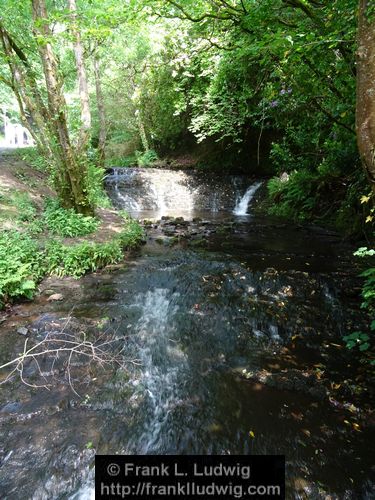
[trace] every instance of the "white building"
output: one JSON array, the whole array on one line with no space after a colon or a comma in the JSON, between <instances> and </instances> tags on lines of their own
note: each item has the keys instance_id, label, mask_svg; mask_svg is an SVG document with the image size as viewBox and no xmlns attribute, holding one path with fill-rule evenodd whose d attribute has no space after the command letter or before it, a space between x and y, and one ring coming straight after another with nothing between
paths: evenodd
<instances>
[{"instance_id":1,"label":"white building","mask_svg":"<svg viewBox=\"0 0 375 500\"><path fill-rule=\"evenodd\" d=\"M4 108L3 115L3 124L4 136L0 140L0 147L11 148L19 148L31 146L36 145L29 131L23 126L19 123L14 123L8 116Z\"/></svg>"}]
</instances>

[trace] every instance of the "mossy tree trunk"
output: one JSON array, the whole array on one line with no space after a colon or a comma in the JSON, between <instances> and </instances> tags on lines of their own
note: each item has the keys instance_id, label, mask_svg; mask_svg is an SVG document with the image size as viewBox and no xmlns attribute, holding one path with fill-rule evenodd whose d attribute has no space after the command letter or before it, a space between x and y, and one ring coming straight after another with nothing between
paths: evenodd
<instances>
[{"instance_id":1,"label":"mossy tree trunk","mask_svg":"<svg viewBox=\"0 0 375 500\"><path fill-rule=\"evenodd\" d=\"M0 18L0 40L3 52L10 71L10 79L2 78L3 82L11 88L18 102L22 122L28 128L41 152L48 160L54 170L54 181L56 190L63 206L74 209L78 212L85 214L93 214L93 208L89 201L86 183L87 177L85 157L71 144L67 123L67 107L62 88L62 84L58 69L58 64L51 43L52 38L45 0L32 0L33 26L33 34L38 45L38 50L43 70L47 99L45 99L44 89L40 84L40 76L29 61L28 57L5 26L4 22Z\"/></svg>"},{"instance_id":2,"label":"mossy tree trunk","mask_svg":"<svg viewBox=\"0 0 375 500\"><path fill-rule=\"evenodd\" d=\"M66 111L67 107L58 70L58 64L51 44L52 34L49 23L45 0L32 0L34 27L34 34L38 42L38 49L42 63L48 99L49 116L52 124L53 139L56 138L56 145L54 149L58 155L57 161L62 174L60 178L61 184L59 193L62 203L67 207L71 206L80 213L89 214L93 211L88 199L86 184L87 176L85 163L71 144L67 123Z\"/></svg>"},{"instance_id":3,"label":"mossy tree trunk","mask_svg":"<svg viewBox=\"0 0 375 500\"><path fill-rule=\"evenodd\" d=\"M375 195L375 10L373 2L369 0L359 0L359 7L358 38L357 64L357 92L356 115L356 126L358 146L362 162L371 185L373 194Z\"/></svg>"}]
</instances>

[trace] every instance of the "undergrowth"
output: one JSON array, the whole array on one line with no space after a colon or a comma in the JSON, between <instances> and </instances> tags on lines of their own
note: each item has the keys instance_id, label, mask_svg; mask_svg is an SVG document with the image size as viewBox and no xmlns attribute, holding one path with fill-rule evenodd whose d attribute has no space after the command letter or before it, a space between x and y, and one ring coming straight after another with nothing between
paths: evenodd
<instances>
[{"instance_id":1,"label":"undergrowth","mask_svg":"<svg viewBox=\"0 0 375 500\"><path fill-rule=\"evenodd\" d=\"M37 209L35 204L32 200L28 192L14 190L10 193L4 194L1 196L1 200L4 205L11 206L15 207L17 212L16 219L22 222L27 222L31 221L36 217L37 213Z\"/></svg>"},{"instance_id":2,"label":"undergrowth","mask_svg":"<svg viewBox=\"0 0 375 500\"><path fill-rule=\"evenodd\" d=\"M34 296L39 282L45 275L71 276L78 278L90 271L94 271L107 265L119 262L123 259L123 251L137 246L145 239L142 227L126 213L121 213L124 223L123 230L109 241L103 242L92 242L88 241L65 244L61 239L86 236L96 231L100 223L99 219L79 214L73 210L63 208L57 199L49 198L45 201L43 210L35 203L27 191L13 191L0 194L0 202L5 208L12 207L13 209L7 217L14 217L14 221L21 223L15 226L20 230L0 229L0 307L19 299L30 299ZM110 202L104 191L102 183L105 171L96 166L93 159L88 165L88 188L91 201L94 206L110 207ZM14 154L19 156L36 170L51 174L48 164L35 148L28 148Z\"/></svg>"},{"instance_id":3,"label":"undergrowth","mask_svg":"<svg viewBox=\"0 0 375 500\"><path fill-rule=\"evenodd\" d=\"M105 174L105 169L98 166L95 152L91 151L89 153L89 159L87 163L87 186L89 201L93 206L107 208L111 206L111 203L103 187L103 181ZM28 147L16 152L15 154L35 170L48 175L48 184L52 186L54 185L56 171L52 164L49 163L48 159L39 152L37 148L33 147Z\"/></svg>"},{"instance_id":4,"label":"undergrowth","mask_svg":"<svg viewBox=\"0 0 375 500\"><path fill-rule=\"evenodd\" d=\"M355 179L350 176L345 177L341 176L333 169L321 168L315 171L303 169L289 173L287 177L273 177L268 182L269 205L268 214L284 217L292 220L307 221L329 224L335 227L344 235L356 237L362 236L367 229L364 222L369 209L360 203L361 194L367 186L365 176L360 176Z\"/></svg>"},{"instance_id":5,"label":"undergrowth","mask_svg":"<svg viewBox=\"0 0 375 500\"><path fill-rule=\"evenodd\" d=\"M47 228L52 234L65 237L85 236L93 232L98 228L99 222L96 218L89 216L85 216L76 212L72 209L66 209L62 208L57 199L48 199L45 203L45 209L43 217Z\"/></svg>"},{"instance_id":6,"label":"undergrowth","mask_svg":"<svg viewBox=\"0 0 375 500\"><path fill-rule=\"evenodd\" d=\"M52 167L51 166L43 155L40 154L36 147L28 147L19 150L14 153L19 156L19 157L34 169L38 171L43 173L50 172Z\"/></svg>"},{"instance_id":7,"label":"undergrowth","mask_svg":"<svg viewBox=\"0 0 375 500\"><path fill-rule=\"evenodd\" d=\"M12 197L13 204L17 207L19 215L18 214L18 219L24 222L27 222L32 220L36 217L37 209L35 205L32 201L28 193L24 192L15 192Z\"/></svg>"},{"instance_id":8,"label":"undergrowth","mask_svg":"<svg viewBox=\"0 0 375 500\"><path fill-rule=\"evenodd\" d=\"M159 159L157 153L153 150L149 150L142 153L138 151L137 150L135 154L136 156L136 160L139 167L145 167L152 166L153 163Z\"/></svg>"},{"instance_id":9,"label":"undergrowth","mask_svg":"<svg viewBox=\"0 0 375 500\"><path fill-rule=\"evenodd\" d=\"M38 246L37 242L27 235L20 234L16 231L0 231L0 306L4 306L4 303L21 297L29 299L33 296L38 281L43 275L43 255Z\"/></svg>"},{"instance_id":10,"label":"undergrowth","mask_svg":"<svg viewBox=\"0 0 375 500\"><path fill-rule=\"evenodd\" d=\"M45 248L45 259L49 274L53 274L60 277L65 276L71 276L78 278L89 272L120 261L123 256L122 248L117 239L107 243L101 243L85 242L71 246L67 246L55 240L50 241Z\"/></svg>"},{"instance_id":11,"label":"undergrowth","mask_svg":"<svg viewBox=\"0 0 375 500\"><path fill-rule=\"evenodd\" d=\"M109 242L102 243L86 242L70 245L66 245L55 239L49 239L43 244L28 233L23 234L16 231L0 231L0 307L17 299L25 298L30 300L34 296L38 283L44 276L52 274L59 276L71 276L78 278L90 271L94 271L107 265L119 262L123 259L123 250L133 248L139 245L144 238L143 230L136 221L129 219L124 222L124 228L121 233Z\"/></svg>"}]
</instances>

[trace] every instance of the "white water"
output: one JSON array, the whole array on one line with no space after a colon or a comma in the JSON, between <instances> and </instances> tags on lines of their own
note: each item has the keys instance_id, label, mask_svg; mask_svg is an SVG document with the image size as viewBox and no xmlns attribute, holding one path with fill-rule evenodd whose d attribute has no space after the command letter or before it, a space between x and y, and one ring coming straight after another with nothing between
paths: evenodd
<instances>
[{"instance_id":1,"label":"white water","mask_svg":"<svg viewBox=\"0 0 375 500\"><path fill-rule=\"evenodd\" d=\"M160 218L162 216L182 216L186 218L191 218L196 215L200 216L204 212L215 214L222 212L232 212L240 206L238 215L246 215L247 205L258 184L254 184L251 188L250 192L246 190L249 180L244 176L231 176L205 175L190 171L157 169L121 168L113 168L113 173L106 176L106 183L114 201L118 207L129 211L133 215L139 218L140 212L148 212L147 217L152 213L152 217Z\"/></svg>"},{"instance_id":2,"label":"white water","mask_svg":"<svg viewBox=\"0 0 375 500\"><path fill-rule=\"evenodd\" d=\"M233 211L234 214L240 216L249 214L248 213L248 206L255 193L262 183L261 182L257 182L249 187L246 191L242 198L238 200L235 207Z\"/></svg>"},{"instance_id":3,"label":"white water","mask_svg":"<svg viewBox=\"0 0 375 500\"><path fill-rule=\"evenodd\" d=\"M148 400L150 411L148 422L142 434L136 436L128 445L127 453L139 453L144 454L151 453L161 445L170 412L179 402L177 390L181 368L186 366L185 355L174 340L170 338L173 333L173 318L178 309L174 303L179 294L164 288L156 288L151 291L137 295L133 306L142 310L136 325L136 332L133 339L136 345L136 350L135 354L140 363L140 372L135 373L129 382L134 391L128 403L133 404L140 401L144 398ZM91 500L95 499L94 482L94 477L91 475L77 493L71 496L69 500Z\"/></svg>"},{"instance_id":4,"label":"white water","mask_svg":"<svg viewBox=\"0 0 375 500\"><path fill-rule=\"evenodd\" d=\"M161 444L163 429L167 424L169 413L178 403L178 396L177 392L180 370L186 363L185 355L172 337L174 328L173 319L178 308L175 304L178 293L171 293L168 289L158 288L137 296L135 306L141 308L141 316L138 321L136 327L137 332L134 339L138 347L137 356L141 363L141 373L136 374L134 379L129 382L136 390L132 397L138 398L140 396L148 400L150 409L149 422L142 435L136 437L136 442L131 444L130 448L135 449L137 453L147 454L158 448Z\"/></svg>"},{"instance_id":5,"label":"white water","mask_svg":"<svg viewBox=\"0 0 375 500\"><path fill-rule=\"evenodd\" d=\"M132 211L155 210L158 217L168 214L170 210L177 210L189 217L195 206L195 191L189 184L189 175L182 171L128 169L114 169L114 174L107 176L107 180L113 187L117 200L122 208Z\"/></svg>"},{"instance_id":6,"label":"white water","mask_svg":"<svg viewBox=\"0 0 375 500\"><path fill-rule=\"evenodd\" d=\"M127 207L134 210L138 210L141 208L140 207L139 203L127 195L123 195L120 190L118 185L119 181L119 175L117 170L115 170L113 175L114 181L114 187L115 193L117 198L124 207Z\"/></svg>"},{"instance_id":7,"label":"white water","mask_svg":"<svg viewBox=\"0 0 375 500\"><path fill-rule=\"evenodd\" d=\"M76 493L69 497L69 500L95 500L95 492L94 481L94 477L91 477Z\"/></svg>"}]
</instances>

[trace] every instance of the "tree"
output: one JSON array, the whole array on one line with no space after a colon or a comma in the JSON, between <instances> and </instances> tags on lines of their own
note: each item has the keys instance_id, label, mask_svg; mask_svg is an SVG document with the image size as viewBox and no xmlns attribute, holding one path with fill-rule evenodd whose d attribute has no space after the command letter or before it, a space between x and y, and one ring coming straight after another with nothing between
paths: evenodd
<instances>
[{"instance_id":1,"label":"tree","mask_svg":"<svg viewBox=\"0 0 375 500\"><path fill-rule=\"evenodd\" d=\"M107 133L107 123L105 106L103 92L102 87L102 83L100 61L98 54L94 54L94 71L96 94L97 107L99 120L99 124L98 151L98 164L103 167L105 162L105 149Z\"/></svg>"},{"instance_id":2,"label":"tree","mask_svg":"<svg viewBox=\"0 0 375 500\"><path fill-rule=\"evenodd\" d=\"M358 38L357 63L357 94L356 117L356 123L358 147L362 162L371 185L372 191L375 196L375 10L372 2L365 0L359 0Z\"/></svg>"},{"instance_id":3,"label":"tree","mask_svg":"<svg viewBox=\"0 0 375 500\"><path fill-rule=\"evenodd\" d=\"M73 44L77 71L79 88L79 95L81 107L81 125L80 136L77 145L78 152L84 151L87 147L89 142L91 131L91 117L89 97L88 83L85 65L83 46L81 41L81 37L77 21L77 8L75 0L68 0L69 4L69 9L71 13L71 30L73 37Z\"/></svg>"},{"instance_id":4,"label":"tree","mask_svg":"<svg viewBox=\"0 0 375 500\"><path fill-rule=\"evenodd\" d=\"M33 47L28 53L17 41L17 37L10 32L11 26L7 27L1 19L0 24L0 34L3 60L8 64L9 76L1 79L13 90L19 105L21 118L24 124L30 131L44 155L48 158L55 171L54 180L56 189L63 206L74 209L82 214L91 214L93 210L88 198L86 167L85 159L72 144L67 123L67 105L63 91L63 82L58 65L58 60L52 45L53 35L51 29L45 0L32 0L32 10L27 12L27 20L30 24L31 36L24 45ZM45 87L41 86L39 75L40 66L43 74Z\"/></svg>"}]
</instances>

